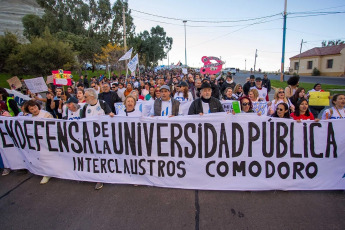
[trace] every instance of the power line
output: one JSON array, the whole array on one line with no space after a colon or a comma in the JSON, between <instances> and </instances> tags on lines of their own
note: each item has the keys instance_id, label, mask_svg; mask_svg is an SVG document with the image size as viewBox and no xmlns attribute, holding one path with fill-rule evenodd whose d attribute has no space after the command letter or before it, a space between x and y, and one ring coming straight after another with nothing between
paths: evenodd
<instances>
[{"instance_id":1,"label":"power line","mask_svg":"<svg viewBox=\"0 0 345 230\"><path fill-rule=\"evenodd\" d=\"M245 19L235 20L228 20L222 21L218 20L216 21L198 20L187 19L177 18L168 17L154 14L149 13L137 10L131 8L130 10L140 13L156 17L163 18L167 19L180 21L187 20L188 22L203 23L223 23L236 22L251 21L255 20L264 19L281 15L281 13L279 13L271 15L254 18Z\"/></svg>"}]
</instances>

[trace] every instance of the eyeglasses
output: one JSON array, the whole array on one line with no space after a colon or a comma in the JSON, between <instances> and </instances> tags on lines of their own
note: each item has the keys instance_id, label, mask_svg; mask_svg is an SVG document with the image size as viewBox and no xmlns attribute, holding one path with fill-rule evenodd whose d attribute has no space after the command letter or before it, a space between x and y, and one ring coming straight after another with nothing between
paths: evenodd
<instances>
[{"instance_id":1,"label":"eyeglasses","mask_svg":"<svg viewBox=\"0 0 345 230\"><path fill-rule=\"evenodd\" d=\"M286 93L284 91L280 91L277 93L281 94L282 93Z\"/></svg>"},{"instance_id":2,"label":"eyeglasses","mask_svg":"<svg viewBox=\"0 0 345 230\"><path fill-rule=\"evenodd\" d=\"M283 111L285 110L281 108L277 108L277 111Z\"/></svg>"},{"instance_id":3,"label":"eyeglasses","mask_svg":"<svg viewBox=\"0 0 345 230\"><path fill-rule=\"evenodd\" d=\"M250 103L242 103L242 106L246 106L251 104Z\"/></svg>"},{"instance_id":4,"label":"eyeglasses","mask_svg":"<svg viewBox=\"0 0 345 230\"><path fill-rule=\"evenodd\" d=\"M94 85L90 87L95 87L95 85Z\"/></svg>"}]
</instances>

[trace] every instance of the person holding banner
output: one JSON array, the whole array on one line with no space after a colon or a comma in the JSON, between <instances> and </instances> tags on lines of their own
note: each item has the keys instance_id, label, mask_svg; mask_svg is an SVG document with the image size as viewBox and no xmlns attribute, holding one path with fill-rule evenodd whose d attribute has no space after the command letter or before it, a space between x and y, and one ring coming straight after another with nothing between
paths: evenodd
<instances>
[{"instance_id":1,"label":"person holding banner","mask_svg":"<svg viewBox=\"0 0 345 230\"><path fill-rule=\"evenodd\" d=\"M294 112L290 114L291 117L298 122L301 122L301 120L312 120L319 121L319 119L315 119L313 114L310 112L308 106L309 108L308 101L305 99L303 98L298 101Z\"/></svg>"},{"instance_id":2,"label":"person holding banner","mask_svg":"<svg viewBox=\"0 0 345 230\"><path fill-rule=\"evenodd\" d=\"M80 106L78 103L78 99L74 97L70 97L66 102L66 107L63 111L62 117L63 115L63 119L68 120L77 120L81 119L81 115L82 111Z\"/></svg>"},{"instance_id":3,"label":"person holding banner","mask_svg":"<svg viewBox=\"0 0 345 230\"><path fill-rule=\"evenodd\" d=\"M101 100L104 100L109 106L114 114L116 113L115 110L115 103L119 102L123 102L122 101L119 97L117 93L113 91L110 91L110 87L109 83L103 83L102 88L103 92L98 94L98 98Z\"/></svg>"},{"instance_id":4,"label":"person holding banner","mask_svg":"<svg viewBox=\"0 0 345 230\"><path fill-rule=\"evenodd\" d=\"M219 112L224 112L223 106L222 105L218 99L211 96L212 94L212 88L210 84L206 82L204 82L201 87L200 94L200 98L194 100L190 106L188 113L188 115L198 114L200 115Z\"/></svg>"},{"instance_id":5,"label":"person holding banner","mask_svg":"<svg viewBox=\"0 0 345 230\"><path fill-rule=\"evenodd\" d=\"M289 101L285 96L285 92L283 88L279 88L275 91L274 100L272 100L271 105L269 107L269 115L273 115L276 111L277 105L281 104L279 103L284 103L288 105L288 106L292 113L293 111L294 113L295 107L292 103L290 107L289 105Z\"/></svg>"},{"instance_id":6,"label":"person holding banner","mask_svg":"<svg viewBox=\"0 0 345 230\"><path fill-rule=\"evenodd\" d=\"M324 111L322 115L322 120L333 119L345 119L345 94L336 94L332 97L332 101L333 107L330 108Z\"/></svg>"},{"instance_id":7,"label":"person holding banner","mask_svg":"<svg viewBox=\"0 0 345 230\"><path fill-rule=\"evenodd\" d=\"M241 109L241 113L254 113L253 109L253 105L251 100L248 96L244 96L240 98L239 98Z\"/></svg>"},{"instance_id":8,"label":"person holding banner","mask_svg":"<svg viewBox=\"0 0 345 230\"><path fill-rule=\"evenodd\" d=\"M98 99L98 95L95 89L91 88L87 88L85 91L85 95L84 95L86 102L82 109L81 118L85 118L96 117L104 115L109 115L110 117L114 117L114 114L107 103L105 101L101 100ZM103 188L103 183L99 182L97 182L95 188L97 190Z\"/></svg>"},{"instance_id":9,"label":"person holding banner","mask_svg":"<svg viewBox=\"0 0 345 230\"><path fill-rule=\"evenodd\" d=\"M18 106L16 101L11 97L10 97L8 93L4 88L0 87L0 101L3 101L5 104L5 110L8 111L11 116L17 116L19 114L20 110Z\"/></svg>"},{"instance_id":10,"label":"person holding banner","mask_svg":"<svg viewBox=\"0 0 345 230\"><path fill-rule=\"evenodd\" d=\"M128 95L123 103L125 106L126 107L125 110L119 110L118 116L124 116L137 117L142 115L141 111L139 110L135 110L136 103L136 99L135 96L131 95Z\"/></svg>"},{"instance_id":11,"label":"person holding banner","mask_svg":"<svg viewBox=\"0 0 345 230\"><path fill-rule=\"evenodd\" d=\"M284 103L286 102L283 102L279 103L276 107L276 109L273 115L272 116L272 117L283 118L289 118L287 119L291 118L289 112L289 108L288 104Z\"/></svg>"},{"instance_id":12,"label":"person holding banner","mask_svg":"<svg viewBox=\"0 0 345 230\"><path fill-rule=\"evenodd\" d=\"M167 117L177 116L182 114L180 107L180 102L170 97L170 87L166 85L164 85L160 87L161 98L158 98L155 100L150 112L151 117L152 116L169 116Z\"/></svg>"},{"instance_id":13,"label":"person holding banner","mask_svg":"<svg viewBox=\"0 0 345 230\"><path fill-rule=\"evenodd\" d=\"M49 112L42 110L41 111L41 106L37 101L31 100L24 103L24 112L25 112L32 115L32 118L54 118ZM48 183L51 177L47 176L43 176L42 180L41 180L40 184L44 184Z\"/></svg>"}]
</instances>

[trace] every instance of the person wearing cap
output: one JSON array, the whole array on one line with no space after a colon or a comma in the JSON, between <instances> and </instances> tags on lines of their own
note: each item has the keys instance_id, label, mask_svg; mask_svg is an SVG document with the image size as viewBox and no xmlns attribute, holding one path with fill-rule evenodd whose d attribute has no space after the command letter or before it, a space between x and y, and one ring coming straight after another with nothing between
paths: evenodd
<instances>
[{"instance_id":1,"label":"person wearing cap","mask_svg":"<svg viewBox=\"0 0 345 230\"><path fill-rule=\"evenodd\" d=\"M220 112L224 112L223 106L217 98L212 97L212 88L210 84L206 82L203 82L201 86L200 94L200 98L194 100L190 106L188 113L188 115L198 114L202 115L204 114Z\"/></svg>"},{"instance_id":2,"label":"person wearing cap","mask_svg":"<svg viewBox=\"0 0 345 230\"><path fill-rule=\"evenodd\" d=\"M151 116L177 116L182 113L180 109L180 102L170 97L170 87L166 85L160 86L160 90L161 96L155 100L150 112Z\"/></svg>"},{"instance_id":3,"label":"person wearing cap","mask_svg":"<svg viewBox=\"0 0 345 230\"><path fill-rule=\"evenodd\" d=\"M222 84L221 89L222 95L225 96L225 89L228 89L226 88L231 87L233 91L234 89L236 85L236 84L233 80L233 78L231 74L228 74L226 77L226 81Z\"/></svg>"},{"instance_id":4,"label":"person wearing cap","mask_svg":"<svg viewBox=\"0 0 345 230\"><path fill-rule=\"evenodd\" d=\"M243 85L243 92L247 97L250 89L250 88L255 86L255 77L254 75L250 75L250 80Z\"/></svg>"},{"instance_id":5,"label":"person wearing cap","mask_svg":"<svg viewBox=\"0 0 345 230\"><path fill-rule=\"evenodd\" d=\"M262 85L267 88L268 93L270 93L271 89L271 85L270 78L269 80L267 74L264 74L264 77L262 81Z\"/></svg>"},{"instance_id":6,"label":"person wearing cap","mask_svg":"<svg viewBox=\"0 0 345 230\"><path fill-rule=\"evenodd\" d=\"M258 98L259 101L269 101L269 98L267 88L263 87L262 84L262 79L259 77L258 76L255 80L255 86L254 86L249 89L254 89L258 90L259 95Z\"/></svg>"},{"instance_id":7,"label":"person wearing cap","mask_svg":"<svg viewBox=\"0 0 345 230\"><path fill-rule=\"evenodd\" d=\"M179 90L175 93L174 98L176 100L181 101L179 102L186 101L193 101L193 97L191 92L189 91L189 87L187 83L188 82L183 81L179 83Z\"/></svg>"},{"instance_id":8,"label":"person wearing cap","mask_svg":"<svg viewBox=\"0 0 345 230\"><path fill-rule=\"evenodd\" d=\"M78 103L78 99L74 97L70 97L66 102L66 108L62 115L64 120L79 120L81 117L81 113L82 111L80 106Z\"/></svg>"}]
</instances>

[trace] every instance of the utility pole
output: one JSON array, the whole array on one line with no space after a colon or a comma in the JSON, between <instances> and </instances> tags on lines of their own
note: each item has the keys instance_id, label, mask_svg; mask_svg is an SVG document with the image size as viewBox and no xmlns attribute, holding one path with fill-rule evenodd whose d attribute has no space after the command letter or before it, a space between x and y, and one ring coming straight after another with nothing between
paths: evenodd
<instances>
[{"instance_id":1,"label":"utility pole","mask_svg":"<svg viewBox=\"0 0 345 230\"><path fill-rule=\"evenodd\" d=\"M123 32L124 46L125 54L127 51L126 35L126 28L125 13L125 6L124 1L122 1L122 5L123 5L122 9L123 25ZM126 69L126 78L125 78L127 81L128 69L128 65L127 67L128 61L128 60L125 61Z\"/></svg>"},{"instance_id":2,"label":"utility pole","mask_svg":"<svg viewBox=\"0 0 345 230\"><path fill-rule=\"evenodd\" d=\"M300 45L300 50L299 57L298 65L297 74L299 73L300 65L300 61L301 57L300 56L301 56L302 44L307 42L303 42L303 38Z\"/></svg>"},{"instance_id":3,"label":"utility pole","mask_svg":"<svg viewBox=\"0 0 345 230\"><path fill-rule=\"evenodd\" d=\"M286 13L287 7L287 0L285 0L284 11L284 16L283 33L283 37L282 52L281 69L281 74L280 81L283 82L284 80L284 68L285 52L285 46L286 30L286 21L287 11Z\"/></svg>"},{"instance_id":4,"label":"utility pole","mask_svg":"<svg viewBox=\"0 0 345 230\"><path fill-rule=\"evenodd\" d=\"M257 48L256 50L255 56L254 69L254 75L255 73L256 64L257 52Z\"/></svg>"},{"instance_id":5,"label":"utility pole","mask_svg":"<svg viewBox=\"0 0 345 230\"><path fill-rule=\"evenodd\" d=\"M245 60L245 72L246 70L246 58Z\"/></svg>"},{"instance_id":6,"label":"utility pole","mask_svg":"<svg viewBox=\"0 0 345 230\"><path fill-rule=\"evenodd\" d=\"M186 46L186 24L187 20L184 20L183 23L184 23L185 37L185 64L187 67L187 61Z\"/></svg>"}]
</instances>

